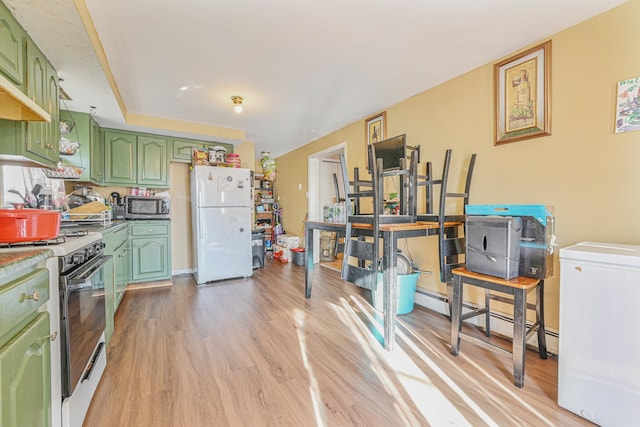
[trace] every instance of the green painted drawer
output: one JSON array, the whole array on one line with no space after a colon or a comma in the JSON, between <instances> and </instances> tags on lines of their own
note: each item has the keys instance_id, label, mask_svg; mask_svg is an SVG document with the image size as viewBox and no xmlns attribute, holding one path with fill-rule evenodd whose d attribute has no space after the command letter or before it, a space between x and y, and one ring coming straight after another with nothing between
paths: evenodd
<instances>
[{"instance_id":1,"label":"green painted drawer","mask_svg":"<svg viewBox=\"0 0 640 427\"><path fill-rule=\"evenodd\" d=\"M151 224L149 223L141 224L137 224L131 225L131 236L142 236L159 235L168 236L170 232L170 224L161 222Z\"/></svg>"},{"instance_id":2,"label":"green painted drawer","mask_svg":"<svg viewBox=\"0 0 640 427\"><path fill-rule=\"evenodd\" d=\"M43 267L4 285L0 289L0 341L5 341L5 335L12 330L18 325L22 325L34 318L38 309L49 300L49 271Z\"/></svg>"}]
</instances>

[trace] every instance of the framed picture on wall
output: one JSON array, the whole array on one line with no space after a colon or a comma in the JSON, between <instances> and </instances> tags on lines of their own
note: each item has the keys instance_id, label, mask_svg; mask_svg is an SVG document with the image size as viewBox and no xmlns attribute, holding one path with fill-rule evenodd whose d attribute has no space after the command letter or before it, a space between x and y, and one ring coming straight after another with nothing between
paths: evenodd
<instances>
[{"instance_id":1,"label":"framed picture on wall","mask_svg":"<svg viewBox=\"0 0 640 427\"><path fill-rule=\"evenodd\" d=\"M616 107L616 116L615 133L620 133L640 130L640 77L625 80L618 83Z\"/></svg>"},{"instance_id":2,"label":"framed picture on wall","mask_svg":"<svg viewBox=\"0 0 640 427\"><path fill-rule=\"evenodd\" d=\"M499 145L512 142L544 136L551 134L550 123L550 90L551 40L515 55L494 65L494 73L495 145Z\"/></svg>"},{"instance_id":3,"label":"framed picture on wall","mask_svg":"<svg viewBox=\"0 0 640 427\"><path fill-rule=\"evenodd\" d=\"M383 112L372 116L365 120L366 145L367 145L384 140L386 136L386 112Z\"/></svg>"}]
</instances>

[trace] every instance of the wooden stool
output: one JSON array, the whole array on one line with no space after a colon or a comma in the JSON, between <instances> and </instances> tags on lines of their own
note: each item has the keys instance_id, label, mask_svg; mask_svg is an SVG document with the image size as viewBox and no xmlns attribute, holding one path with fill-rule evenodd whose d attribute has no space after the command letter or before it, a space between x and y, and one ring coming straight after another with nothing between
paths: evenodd
<instances>
[{"instance_id":1,"label":"wooden stool","mask_svg":"<svg viewBox=\"0 0 640 427\"><path fill-rule=\"evenodd\" d=\"M514 299L498 298L502 301L512 302L514 306L513 343L512 349L514 373L514 384L521 389L524 384L524 374L526 343L537 328L538 348L541 359L547 359L544 321L543 302L544 280L526 277L518 277L508 280L469 271L465 268L452 269L453 279L451 341L451 352L454 356L458 355L460 344L460 332L463 320L485 314L486 330L485 335L490 336L489 318L490 314L489 299L491 290L512 295ZM486 290L485 307L462 315L463 293L463 283L483 288ZM536 310L536 321L527 331L526 326L526 311L528 307ZM528 305L526 300L528 292L536 290L536 305Z\"/></svg>"}]
</instances>

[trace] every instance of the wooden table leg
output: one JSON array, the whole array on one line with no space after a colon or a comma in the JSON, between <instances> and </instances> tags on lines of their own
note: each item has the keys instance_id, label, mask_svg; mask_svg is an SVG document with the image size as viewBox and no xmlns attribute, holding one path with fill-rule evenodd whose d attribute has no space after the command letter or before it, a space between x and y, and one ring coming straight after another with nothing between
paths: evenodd
<instances>
[{"instance_id":1,"label":"wooden table leg","mask_svg":"<svg viewBox=\"0 0 640 427\"><path fill-rule=\"evenodd\" d=\"M513 356L514 384L521 389L524 385L525 358L526 344L525 340L526 334L526 291L518 289L514 291L514 320L513 343Z\"/></svg>"},{"instance_id":2,"label":"wooden table leg","mask_svg":"<svg viewBox=\"0 0 640 427\"><path fill-rule=\"evenodd\" d=\"M451 315L451 354L458 356L460 345L460 340L459 336L461 325L461 315L463 295L463 289L462 276L454 275L453 279L452 292Z\"/></svg>"},{"instance_id":3,"label":"wooden table leg","mask_svg":"<svg viewBox=\"0 0 640 427\"><path fill-rule=\"evenodd\" d=\"M305 241L306 245L305 254L305 297L310 299L312 288L312 283L314 267L314 250L313 229L309 227L305 227Z\"/></svg>"}]
</instances>

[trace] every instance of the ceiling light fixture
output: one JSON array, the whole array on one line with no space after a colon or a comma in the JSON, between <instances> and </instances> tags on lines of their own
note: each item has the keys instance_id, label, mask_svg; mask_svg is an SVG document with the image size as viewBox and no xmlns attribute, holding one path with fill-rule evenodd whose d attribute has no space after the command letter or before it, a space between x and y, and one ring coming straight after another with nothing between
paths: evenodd
<instances>
[{"instance_id":1,"label":"ceiling light fixture","mask_svg":"<svg viewBox=\"0 0 640 427\"><path fill-rule=\"evenodd\" d=\"M239 96L232 96L231 99L234 104L234 108L235 112L239 113L242 112L242 108L243 98Z\"/></svg>"}]
</instances>

